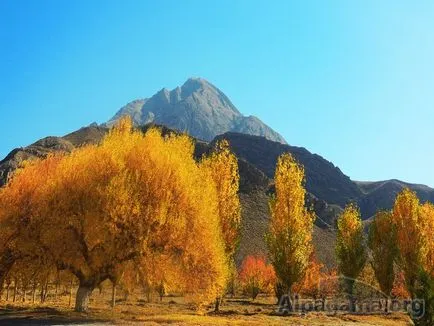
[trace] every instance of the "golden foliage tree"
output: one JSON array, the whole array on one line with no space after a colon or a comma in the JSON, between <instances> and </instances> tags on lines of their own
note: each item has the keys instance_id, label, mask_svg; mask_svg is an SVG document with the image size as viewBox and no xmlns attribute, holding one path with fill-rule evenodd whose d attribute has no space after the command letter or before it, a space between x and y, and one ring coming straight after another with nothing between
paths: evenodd
<instances>
[{"instance_id":1,"label":"golden foliage tree","mask_svg":"<svg viewBox=\"0 0 434 326\"><path fill-rule=\"evenodd\" d=\"M304 169L288 152L279 157L276 168L275 175L275 182L276 194L270 201L271 220L269 232L267 236L267 242L270 254L270 258L275 270L277 278L276 293L278 300L284 294L290 292L291 288L294 284L302 279L309 263L309 259L313 250L312 239L313 224L315 217L313 213L307 210L305 206Z\"/></svg>"},{"instance_id":2,"label":"golden foliage tree","mask_svg":"<svg viewBox=\"0 0 434 326\"><path fill-rule=\"evenodd\" d=\"M428 203L421 205L416 193L407 188L397 195L394 206L392 215L397 234L397 244L399 251L399 257L398 262L403 273L407 290L412 298L424 299L425 304L425 313L421 319L415 320L415 324L420 325L432 325L434 318L434 242L433 230L434 224L434 206Z\"/></svg>"},{"instance_id":3,"label":"golden foliage tree","mask_svg":"<svg viewBox=\"0 0 434 326\"><path fill-rule=\"evenodd\" d=\"M354 204L348 204L339 217L337 223L337 230L336 253L338 264L338 271L344 276L345 290L349 298L351 310L355 308L354 305L353 294L355 281L363 269L365 265L367 257L366 253L366 249L364 245L363 227L358 207Z\"/></svg>"},{"instance_id":4,"label":"golden foliage tree","mask_svg":"<svg viewBox=\"0 0 434 326\"><path fill-rule=\"evenodd\" d=\"M218 204L218 213L221 230L223 238L228 270L234 265L234 256L239 240L239 234L241 223L241 208L238 195L239 185L239 181L238 164L237 159L234 154L230 152L229 144L226 140L222 140L217 143L213 152L201 161L201 165L207 173L209 173L214 183L217 192ZM218 312L221 298L220 294L216 301L215 310Z\"/></svg>"},{"instance_id":5,"label":"golden foliage tree","mask_svg":"<svg viewBox=\"0 0 434 326\"><path fill-rule=\"evenodd\" d=\"M370 226L369 231L368 245L372 253L372 266L374 270L376 278L382 291L386 296L390 296L394 284L395 276L395 272L394 267L398 252L396 244L396 232L393 224L391 212L385 211L379 211L375 216ZM386 302L386 310L387 308L387 300Z\"/></svg>"},{"instance_id":6,"label":"golden foliage tree","mask_svg":"<svg viewBox=\"0 0 434 326\"><path fill-rule=\"evenodd\" d=\"M393 224L396 229L397 243L399 251L399 264L404 274L407 287L410 294L414 296L415 287L419 272L421 268L429 269L429 263L432 258L432 233L432 229L429 229L429 225L433 220L429 218L431 209L431 205L427 204L421 207L419 200L415 192L407 188L397 195L392 213Z\"/></svg>"},{"instance_id":7,"label":"golden foliage tree","mask_svg":"<svg viewBox=\"0 0 434 326\"><path fill-rule=\"evenodd\" d=\"M424 222L422 233L423 233L424 242L426 246L426 253L424 261L424 268L426 272L434 277L434 205L429 202L425 202L420 208L420 213Z\"/></svg>"},{"instance_id":8,"label":"golden foliage tree","mask_svg":"<svg viewBox=\"0 0 434 326\"><path fill-rule=\"evenodd\" d=\"M42 199L42 195L50 181L50 177L57 166L62 159L62 155L50 155L46 160L36 160L32 162L24 162L21 169L15 171L13 180L0 189L0 287L4 279L17 260L31 258L35 260L40 260L42 255L45 255L43 248L34 245L38 237L39 225L36 216L38 215L37 208ZM44 259L47 264L51 257L45 257Z\"/></svg>"},{"instance_id":9,"label":"golden foliage tree","mask_svg":"<svg viewBox=\"0 0 434 326\"><path fill-rule=\"evenodd\" d=\"M19 236L30 248L23 248L49 256L59 269L67 269L78 278L79 284L75 307L78 312L87 310L90 293L103 281L117 274L121 265L140 257L145 265L149 262L145 259L156 253L164 253L175 267L177 279L185 292L194 294L198 302L205 302L216 295L224 286L227 272L217 204L217 194L209 175L193 161L193 144L187 136L168 136L163 138L158 130L152 129L145 134L133 130L129 119L123 119L104 139L100 145L89 145L76 150L68 156L54 156L47 159L33 162L16 174L0 195L6 202L2 208L1 218L16 223Z\"/></svg>"},{"instance_id":10,"label":"golden foliage tree","mask_svg":"<svg viewBox=\"0 0 434 326\"><path fill-rule=\"evenodd\" d=\"M230 150L229 143L223 139L217 143L213 152L207 157L203 159L201 163L208 171L214 181L217 190L218 202L218 211L225 247L225 251L228 258L232 260L239 241L239 234L241 222L241 207L238 194L239 188L239 178L237 158Z\"/></svg>"}]
</instances>

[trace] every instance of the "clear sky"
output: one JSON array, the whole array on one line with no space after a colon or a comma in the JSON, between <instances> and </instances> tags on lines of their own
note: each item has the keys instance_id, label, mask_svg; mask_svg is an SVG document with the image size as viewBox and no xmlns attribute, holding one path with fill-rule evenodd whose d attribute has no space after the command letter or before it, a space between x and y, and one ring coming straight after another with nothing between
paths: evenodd
<instances>
[{"instance_id":1,"label":"clear sky","mask_svg":"<svg viewBox=\"0 0 434 326\"><path fill-rule=\"evenodd\" d=\"M243 114L257 116L283 135L290 144L305 147L331 161L354 180L378 180L394 178L434 186L434 152L432 147L434 138L434 1L234 1L161 1L94 1L38 1L0 0L0 156L4 157L13 147L25 146L46 135L62 135L94 122L105 122L123 105L134 99L150 96L163 87L172 88L182 84L189 76L203 77L224 91Z\"/></svg>"}]
</instances>

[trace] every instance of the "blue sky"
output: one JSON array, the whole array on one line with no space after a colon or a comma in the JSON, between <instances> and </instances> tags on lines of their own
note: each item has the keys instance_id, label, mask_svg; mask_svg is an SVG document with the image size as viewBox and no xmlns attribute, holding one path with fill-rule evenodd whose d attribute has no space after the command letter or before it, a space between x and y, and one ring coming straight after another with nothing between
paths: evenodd
<instances>
[{"instance_id":1,"label":"blue sky","mask_svg":"<svg viewBox=\"0 0 434 326\"><path fill-rule=\"evenodd\" d=\"M0 156L4 157L13 147L25 146L46 135L62 135L94 122L105 122L123 105L134 99L150 96L163 87L174 88L191 76L199 76L208 80L225 92L242 113L256 115L284 136L290 144L305 147L331 161L354 180L378 180L394 178L434 186L434 43L434 1L159 1L39 1L1 0L0 8Z\"/></svg>"}]
</instances>

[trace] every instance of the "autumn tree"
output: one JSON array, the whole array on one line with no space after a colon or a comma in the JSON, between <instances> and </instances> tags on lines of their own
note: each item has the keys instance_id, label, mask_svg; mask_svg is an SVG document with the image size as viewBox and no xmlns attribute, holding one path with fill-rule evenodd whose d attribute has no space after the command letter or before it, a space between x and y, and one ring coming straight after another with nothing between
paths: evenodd
<instances>
[{"instance_id":1,"label":"autumn tree","mask_svg":"<svg viewBox=\"0 0 434 326\"><path fill-rule=\"evenodd\" d=\"M278 158L275 174L275 182L276 194L269 202L271 214L270 227L267 239L271 262L274 267L277 276L276 293L278 300L284 293L290 293L291 288L294 284L302 279L309 263L309 258L313 250L312 239L313 223L316 216L305 207L304 169L289 153L285 153Z\"/></svg>"},{"instance_id":2,"label":"autumn tree","mask_svg":"<svg viewBox=\"0 0 434 326\"><path fill-rule=\"evenodd\" d=\"M423 228L422 229L423 237L426 247L426 254L422 268L419 269L418 278L415 291L415 297L424 300L425 306L425 312L421 319L415 319L414 321L416 325L424 326L433 325L434 323L434 231L434 205L428 202L427 202L420 206L420 213L424 222Z\"/></svg>"},{"instance_id":3,"label":"autumn tree","mask_svg":"<svg viewBox=\"0 0 434 326\"><path fill-rule=\"evenodd\" d=\"M316 258L315 254L312 252L307 269L303 278L293 286L293 290L298 294L300 294L311 297L315 299L321 296L321 283L325 280L326 276L323 270L325 266L319 262Z\"/></svg>"},{"instance_id":4,"label":"autumn tree","mask_svg":"<svg viewBox=\"0 0 434 326\"><path fill-rule=\"evenodd\" d=\"M424 261L424 268L427 273L434 276L434 231L433 233L434 227L434 204L430 203L431 202L427 202L420 206L420 213L422 217L424 223L423 224L422 232L426 249L425 251L426 253Z\"/></svg>"},{"instance_id":5,"label":"autumn tree","mask_svg":"<svg viewBox=\"0 0 434 326\"><path fill-rule=\"evenodd\" d=\"M90 293L103 281L113 276L121 265L131 260L150 256L154 253L164 253L173 264L180 284L184 285L184 290L195 295L198 302L205 302L219 293L224 286L227 272L219 218L217 212L217 194L209 175L199 167L193 159L193 144L187 136L170 135L163 138L159 130L151 129L144 136L141 132L132 130L131 121L124 118L104 139L101 144L85 146L66 156L54 156L44 160L34 161L14 176L1 195L12 210L2 209L2 219L19 225L19 233L29 250L49 256L59 269L66 269L76 276L79 282L75 307L76 311L87 311ZM35 182L29 185L29 181L43 173L44 182Z\"/></svg>"},{"instance_id":6,"label":"autumn tree","mask_svg":"<svg viewBox=\"0 0 434 326\"><path fill-rule=\"evenodd\" d=\"M40 260L45 253L43 249L36 245L35 239L39 225L35 222L35 218L38 213L36 208L41 201L43 191L50 180L50 177L56 167L62 159L62 155L50 155L47 159L43 160L26 161L21 164L21 167L14 172L14 176L11 181L0 189L0 287L3 283L3 281L16 261L24 259L28 260ZM51 257L45 257L48 261Z\"/></svg>"},{"instance_id":7,"label":"autumn tree","mask_svg":"<svg viewBox=\"0 0 434 326\"><path fill-rule=\"evenodd\" d=\"M418 276L419 269L426 264L426 258L428 257L429 245L424 231L426 222L421 213L419 200L416 193L407 188L400 193L396 197L392 213L392 218L394 226L396 230L397 246L399 250L399 264L404 274L407 287L410 294L414 295L415 286Z\"/></svg>"},{"instance_id":8,"label":"autumn tree","mask_svg":"<svg viewBox=\"0 0 434 326\"><path fill-rule=\"evenodd\" d=\"M336 252L339 272L344 276L344 281L345 289L349 299L350 305L350 309L354 311L355 308L353 295L354 285L355 281L363 269L367 258L366 249L364 245L363 226L358 207L354 204L348 204L337 220L337 229Z\"/></svg>"},{"instance_id":9,"label":"autumn tree","mask_svg":"<svg viewBox=\"0 0 434 326\"><path fill-rule=\"evenodd\" d=\"M425 303L425 313L422 319L414 320L417 325L431 325L434 314L434 242L433 232L434 222L434 205L427 203L421 205L416 193L407 188L400 193L396 197L392 213L393 222L397 233L397 244L399 251L398 263L403 273L407 290L412 298L424 299Z\"/></svg>"},{"instance_id":10,"label":"autumn tree","mask_svg":"<svg viewBox=\"0 0 434 326\"><path fill-rule=\"evenodd\" d=\"M209 156L204 158L201 163L205 170L210 174L216 188L218 201L218 213L224 244L228 270L234 265L234 256L239 240L239 234L241 222L241 208L238 195L239 185L239 176L237 159L234 154L230 152L229 143L225 140L220 140L216 145L214 150ZM221 299L221 294L216 300L215 309L218 312Z\"/></svg>"},{"instance_id":11,"label":"autumn tree","mask_svg":"<svg viewBox=\"0 0 434 326\"><path fill-rule=\"evenodd\" d=\"M385 211L380 211L375 216L370 226L369 231L368 245L372 254L372 266L374 270L376 278L382 291L386 296L386 300L385 309L388 310L388 298L391 294L395 278L395 271L394 267L398 252L396 244L396 231L393 224L391 212Z\"/></svg>"},{"instance_id":12,"label":"autumn tree","mask_svg":"<svg viewBox=\"0 0 434 326\"><path fill-rule=\"evenodd\" d=\"M274 270L272 265L266 263L264 257L247 256L243 261L240 269L239 276L240 284L242 287L244 292L250 296L254 300L258 294L262 292L269 293L273 291L275 284L275 275Z\"/></svg>"},{"instance_id":13,"label":"autumn tree","mask_svg":"<svg viewBox=\"0 0 434 326\"><path fill-rule=\"evenodd\" d=\"M407 299L411 296L407 290L405 282L405 277L403 272L399 270L396 273L394 282L393 287L391 293L392 297L395 298Z\"/></svg>"}]
</instances>

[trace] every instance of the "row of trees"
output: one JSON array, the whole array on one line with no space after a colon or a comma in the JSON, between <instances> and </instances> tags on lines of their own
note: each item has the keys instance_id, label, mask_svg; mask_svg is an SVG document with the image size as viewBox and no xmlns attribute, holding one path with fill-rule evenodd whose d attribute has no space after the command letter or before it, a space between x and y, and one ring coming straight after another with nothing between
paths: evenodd
<instances>
[{"instance_id":1,"label":"row of trees","mask_svg":"<svg viewBox=\"0 0 434 326\"><path fill-rule=\"evenodd\" d=\"M79 284L76 296L75 310L87 311L90 293L105 280L109 280L115 285L129 273L139 273L143 281L152 284L165 284L181 292L198 304L220 297L225 289L237 242L240 219L237 161L230 151L226 142L221 142L213 153L198 163L193 158L194 147L190 138L183 135L162 136L159 130L151 129L145 134L132 128L131 120L125 118L114 127L99 145L88 145L68 154L53 154L44 159L27 162L0 191L0 245L1 253L0 284L2 285L14 267L25 261L28 269L38 272L41 266L50 266L57 270L64 270L75 276Z\"/></svg>"},{"instance_id":2,"label":"row of trees","mask_svg":"<svg viewBox=\"0 0 434 326\"><path fill-rule=\"evenodd\" d=\"M398 292L404 292L396 286L398 276L403 276L406 291L413 298L425 299L426 311L423 321L417 321L421 324L431 325L434 312L434 205L430 203L421 204L415 192L405 189L397 195L392 211L378 211L370 225L367 247L363 225L358 207L354 204L349 204L338 218L337 225L336 255L338 263L338 272L344 279L344 292L348 294L351 309L355 310L354 285L356 280L367 267L371 267L382 292L389 297L394 289ZM315 284L315 279L326 278L328 275L320 275L321 268L312 264L314 260L310 259L313 253L312 236L314 214L305 207L304 170L290 154L283 154L278 160L275 173L276 194L270 201L271 221L267 241L271 260L276 276L276 286L275 291L278 298L284 293L300 289L300 283L309 289L309 282Z\"/></svg>"}]
</instances>

